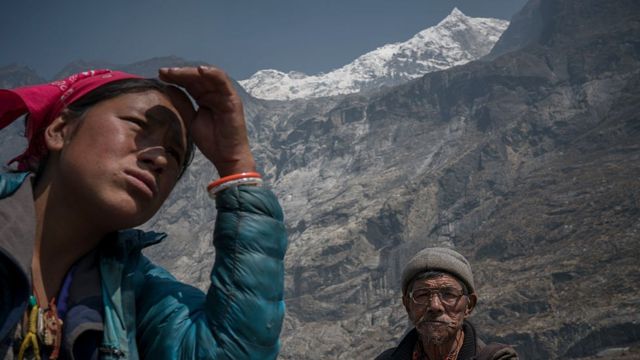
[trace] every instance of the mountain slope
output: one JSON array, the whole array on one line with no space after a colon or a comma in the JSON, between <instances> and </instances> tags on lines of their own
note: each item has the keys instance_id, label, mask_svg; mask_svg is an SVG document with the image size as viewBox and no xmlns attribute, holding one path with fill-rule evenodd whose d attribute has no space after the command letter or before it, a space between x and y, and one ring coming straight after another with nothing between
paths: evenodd
<instances>
[{"instance_id":1,"label":"mountain slope","mask_svg":"<svg viewBox=\"0 0 640 360\"><path fill-rule=\"evenodd\" d=\"M418 77L430 72L444 69L463 64L486 55L508 25L507 21L496 19L467 17L455 7L450 15L435 26L422 31L406 42L386 45L361 56L351 63L328 73L310 76L297 72L284 73L276 70L261 70L248 79L239 82L251 94L259 99L287 100L301 98L311 98L360 92L379 88L384 85L389 86L396 85Z\"/></svg>"}]
</instances>

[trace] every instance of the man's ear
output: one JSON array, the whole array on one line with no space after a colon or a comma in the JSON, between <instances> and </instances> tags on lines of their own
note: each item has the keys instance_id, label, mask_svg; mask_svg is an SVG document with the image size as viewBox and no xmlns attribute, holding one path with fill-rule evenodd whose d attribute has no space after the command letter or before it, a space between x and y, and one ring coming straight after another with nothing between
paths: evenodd
<instances>
[{"instance_id":1,"label":"man's ear","mask_svg":"<svg viewBox=\"0 0 640 360\"><path fill-rule=\"evenodd\" d=\"M409 313L409 304L410 300L408 296L408 294L403 294L402 301L406 311Z\"/></svg>"},{"instance_id":2,"label":"man's ear","mask_svg":"<svg viewBox=\"0 0 640 360\"><path fill-rule=\"evenodd\" d=\"M60 151L64 146L64 144L70 140L72 133L71 125L67 117L63 115L60 115L53 120L47 127L44 132L44 141L48 151L53 152Z\"/></svg>"},{"instance_id":3,"label":"man's ear","mask_svg":"<svg viewBox=\"0 0 640 360\"><path fill-rule=\"evenodd\" d=\"M465 310L465 318L469 316L472 312L476 305L477 301L477 295L474 293L467 295L468 300L467 307Z\"/></svg>"}]
</instances>

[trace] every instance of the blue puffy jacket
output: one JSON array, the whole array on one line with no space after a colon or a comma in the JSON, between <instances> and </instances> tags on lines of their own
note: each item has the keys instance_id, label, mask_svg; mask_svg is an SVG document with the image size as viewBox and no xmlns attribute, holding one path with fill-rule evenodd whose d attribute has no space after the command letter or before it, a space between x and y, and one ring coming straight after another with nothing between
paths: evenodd
<instances>
[{"instance_id":1,"label":"blue puffy jacket","mask_svg":"<svg viewBox=\"0 0 640 360\"><path fill-rule=\"evenodd\" d=\"M108 241L104 241L98 253L103 307L103 337L100 359L271 359L277 356L279 349L279 335L284 314L284 268L283 259L287 244L282 211L274 195L262 187L240 186L223 191L215 200L218 212L214 234L216 257L211 276L211 286L206 294L195 288L177 281L165 270L151 263L141 252L143 248L163 240L164 234L134 230L121 231ZM0 342L6 344L26 308L30 286L29 269L25 264L27 256L17 249L23 241L32 245L33 238L20 239L16 234L22 231L29 235L28 226L19 226L25 219L25 211L14 213L0 207ZM0 174L0 203L11 198L18 189L28 188L29 195L32 187L25 180L28 174ZM33 204L25 204L27 214L32 210ZM5 356L0 345L0 358Z\"/></svg>"}]
</instances>

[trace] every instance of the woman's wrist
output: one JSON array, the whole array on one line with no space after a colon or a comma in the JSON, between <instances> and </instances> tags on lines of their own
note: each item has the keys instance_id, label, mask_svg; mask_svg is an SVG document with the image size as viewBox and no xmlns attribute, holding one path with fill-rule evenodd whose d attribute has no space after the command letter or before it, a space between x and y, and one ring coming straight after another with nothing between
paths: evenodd
<instances>
[{"instance_id":1,"label":"woman's wrist","mask_svg":"<svg viewBox=\"0 0 640 360\"><path fill-rule=\"evenodd\" d=\"M262 179L261 174L257 172L243 172L225 176L211 182L207 187L207 191L210 197L214 198L219 192L234 186L246 185L257 186L261 186L263 182Z\"/></svg>"},{"instance_id":2,"label":"woman's wrist","mask_svg":"<svg viewBox=\"0 0 640 360\"><path fill-rule=\"evenodd\" d=\"M217 170L220 177L224 177L236 174L245 173L256 172L256 164L252 156L251 158L241 160L233 162L229 162L221 164L214 164Z\"/></svg>"}]
</instances>

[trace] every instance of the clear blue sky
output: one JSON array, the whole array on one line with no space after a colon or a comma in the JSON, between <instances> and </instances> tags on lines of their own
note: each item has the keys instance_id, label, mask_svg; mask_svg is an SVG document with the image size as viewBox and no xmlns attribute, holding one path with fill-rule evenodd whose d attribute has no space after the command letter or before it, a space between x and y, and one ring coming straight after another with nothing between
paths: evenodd
<instances>
[{"instance_id":1,"label":"clear blue sky","mask_svg":"<svg viewBox=\"0 0 640 360\"><path fill-rule=\"evenodd\" d=\"M48 79L73 60L100 60L121 64L126 64L159 56L175 55L190 60L202 61L220 66L237 79L244 79L261 69L272 68L284 71L296 70L311 74L328 71L350 62L360 55L387 43L405 41L416 33L439 22L456 6L467 15L508 19L523 6L527 0L300 0L71 0L21 0L3 2L0 24L0 67L14 63L27 65Z\"/></svg>"}]
</instances>

